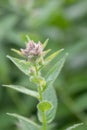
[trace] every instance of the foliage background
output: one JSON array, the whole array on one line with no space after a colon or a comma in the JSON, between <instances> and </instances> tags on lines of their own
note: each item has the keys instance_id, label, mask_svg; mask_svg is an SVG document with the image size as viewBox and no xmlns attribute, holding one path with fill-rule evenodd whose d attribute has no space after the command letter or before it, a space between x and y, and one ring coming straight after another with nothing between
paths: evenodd
<instances>
[{"instance_id":1,"label":"foliage background","mask_svg":"<svg viewBox=\"0 0 87 130\"><path fill-rule=\"evenodd\" d=\"M77 123L82 121L86 122L87 120L87 63L87 0L43 0L45 1L37 0L0 0L0 130L18 130L15 126L14 119L8 117L6 114L8 112L18 113L24 115L37 121L36 114L36 107L37 101L31 97L28 97L12 90L8 89L2 87L2 84L23 84L28 87L28 81L27 77L23 75L6 57L7 54L15 56L10 50L10 48L14 48L18 49L24 47L24 35L29 34L30 37L36 41L40 40L44 42L46 38L50 38L47 48L51 48L55 51L61 48L65 48L65 52L70 52L65 65L59 77L58 77L54 86L58 97L58 107L56 117L54 121L55 130L63 130L72 124Z\"/></svg>"}]
</instances>

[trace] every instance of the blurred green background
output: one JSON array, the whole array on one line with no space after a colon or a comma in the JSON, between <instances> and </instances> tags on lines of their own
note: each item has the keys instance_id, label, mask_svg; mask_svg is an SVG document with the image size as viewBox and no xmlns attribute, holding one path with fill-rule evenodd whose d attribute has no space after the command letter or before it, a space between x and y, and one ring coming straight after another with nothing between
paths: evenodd
<instances>
[{"instance_id":1,"label":"blurred green background","mask_svg":"<svg viewBox=\"0 0 87 130\"><path fill-rule=\"evenodd\" d=\"M57 79L54 86L55 87L58 99L58 107L56 116L54 122L54 130L63 130L75 123L82 122L87 122L87 0L30 0L0 0L0 130L17 130L16 125L15 127L16 121L14 124L14 120L6 115L7 112L19 113L32 119L37 120L36 115L36 108L37 100L33 99L32 97L28 97L17 92L13 90L2 87L2 84L18 84L28 86L28 81L27 77L20 72L6 57L7 54L14 56L17 56L11 52L9 49L14 48L18 49L24 47L24 35L28 34L31 38L37 42L39 40L43 42L49 37L49 42L47 48L51 48L54 52L55 51L61 48L65 48L65 52L69 53L67 60L64 67L61 72L60 76Z\"/></svg>"}]
</instances>

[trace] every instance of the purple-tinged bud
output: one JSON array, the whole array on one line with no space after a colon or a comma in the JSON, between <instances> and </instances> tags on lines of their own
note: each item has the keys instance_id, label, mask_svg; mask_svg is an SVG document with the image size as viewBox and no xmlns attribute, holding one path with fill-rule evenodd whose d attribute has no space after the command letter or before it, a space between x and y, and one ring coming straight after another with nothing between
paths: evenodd
<instances>
[{"instance_id":1,"label":"purple-tinged bud","mask_svg":"<svg viewBox=\"0 0 87 130\"><path fill-rule=\"evenodd\" d=\"M21 49L21 53L25 56L30 57L28 58L32 57L31 58L35 56L41 56L43 51L43 48L40 42L37 43L37 44L33 41L29 41L29 44L28 42L25 49Z\"/></svg>"}]
</instances>

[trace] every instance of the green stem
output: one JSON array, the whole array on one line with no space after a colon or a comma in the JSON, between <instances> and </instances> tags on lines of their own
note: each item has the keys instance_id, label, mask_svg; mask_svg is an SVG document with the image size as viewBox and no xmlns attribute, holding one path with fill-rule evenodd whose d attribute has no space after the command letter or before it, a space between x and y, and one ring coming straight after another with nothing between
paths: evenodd
<instances>
[{"instance_id":1,"label":"green stem","mask_svg":"<svg viewBox=\"0 0 87 130\"><path fill-rule=\"evenodd\" d=\"M47 130L47 127L46 116L45 112L42 112L43 125L43 130Z\"/></svg>"},{"instance_id":2,"label":"green stem","mask_svg":"<svg viewBox=\"0 0 87 130\"><path fill-rule=\"evenodd\" d=\"M41 130L47 130L47 126L46 117L45 111L42 112L42 117L43 129ZM40 98L39 96L39 101L42 102L43 101L42 90L41 92L41 87L39 85L38 90L39 94Z\"/></svg>"},{"instance_id":3,"label":"green stem","mask_svg":"<svg viewBox=\"0 0 87 130\"><path fill-rule=\"evenodd\" d=\"M39 98L40 103L42 101L43 101L42 91L41 90L41 86L38 86Z\"/></svg>"},{"instance_id":4,"label":"green stem","mask_svg":"<svg viewBox=\"0 0 87 130\"><path fill-rule=\"evenodd\" d=\"M47 126L46 117L45 111L42 112L42 117L43 129L41 130L47 130ZM38 88L39 98L39 102L42 102L43 101L43 97L41 87L43 86L39 85ZM39 75L37 67L37 65L35 65L37 77Z\"/></svg>"}]
</instances>

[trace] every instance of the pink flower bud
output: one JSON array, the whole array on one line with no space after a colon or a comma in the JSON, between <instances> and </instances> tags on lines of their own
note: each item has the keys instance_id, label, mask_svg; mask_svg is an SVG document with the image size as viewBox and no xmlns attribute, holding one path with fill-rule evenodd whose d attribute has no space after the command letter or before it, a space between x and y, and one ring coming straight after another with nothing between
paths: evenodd
<instances>
[{"instance_id":1,"label":"pink flower bud","mask_svg":"<svg viewBox=\"0 0 87 130\"><path fill-rule=\"evenodd\" d=\"M37 44L33 41L29 41L29 44L28 42L25 49L21 49L21 53L25 56L29 57L40 56L42 55L43 49L43 48L40 42L37 43Z\"/></svg>"}]
</instances>

